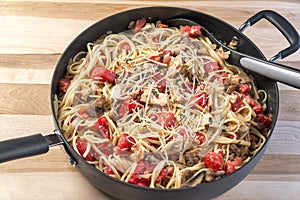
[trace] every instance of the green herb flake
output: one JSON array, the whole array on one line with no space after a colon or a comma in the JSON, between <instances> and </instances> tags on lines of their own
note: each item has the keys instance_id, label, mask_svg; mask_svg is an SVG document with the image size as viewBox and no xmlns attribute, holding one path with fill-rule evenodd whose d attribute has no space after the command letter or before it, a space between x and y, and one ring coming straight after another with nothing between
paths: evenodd
<instances>
[{"instance_id":1,"label":"green herb flake","mask_svg":"<svg viewBox=\"0 0 300 200\"><path fill-rule=\"evenodd\" d=\"M164 56L163 55L160 55L160 60L162 63Z\"/></svg>"},{"instance_id":2,"label":"green herb flake","mask_svg":"<svg viewBox=\"0 0 300 200\"><path fill-rule=\"evenodd\" d=\"M127 63L128 65L131 60L132 62L132 59L130 58L125 58L126 65Z\"/></svg>"},{"instance_id":3,"label":"green herb flake","mask_svg":"<svg viewBox=\"0 0 300 200\"><path fill-rule=\"evenodd\" d=\"M153 90L152 93L154 96L158 98L159 97L159 93L157 91Z\"/></svg>"}]
</instances>

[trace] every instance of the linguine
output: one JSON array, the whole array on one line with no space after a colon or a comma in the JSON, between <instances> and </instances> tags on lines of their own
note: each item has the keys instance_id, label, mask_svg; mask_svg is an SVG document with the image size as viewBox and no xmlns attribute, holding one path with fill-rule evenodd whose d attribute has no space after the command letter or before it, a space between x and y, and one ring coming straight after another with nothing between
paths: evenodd
<instances>
[{"instance_id":1,"label":"linguine","mask_svg":"<svg viewBox=\"0 0 300 200\"><path fill-rule=\"evenodd\" d=\"M207 38L201 35L200 27L191 27L183 26L179 28L171 27L161 24L148 23L137 29L100 37L97 41L87 44L87 52L80 52L70 60L65 77L60 81L59 86L60 93L57 97L58 108L57 115L59 125L65 137L79 154L91 164L103 172L123 181L147 187L168 188L190 187L203 183L213 181L231 173L249 161L259 150L265 142L269 132L267 128L271 120L270 116L264 114L266 107L267 95L265 91L257 89L252 78L247 75L243 70L226 62L228 53L216 48Z\"/></svg>"}]
</instances>

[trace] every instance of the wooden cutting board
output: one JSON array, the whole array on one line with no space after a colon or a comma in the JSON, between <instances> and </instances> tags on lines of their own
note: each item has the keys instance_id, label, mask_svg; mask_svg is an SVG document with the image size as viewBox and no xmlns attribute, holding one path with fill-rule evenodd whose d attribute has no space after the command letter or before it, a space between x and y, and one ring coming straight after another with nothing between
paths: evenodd
<instances>
[{"instance_id":1,"label":"wooden cutting board","mask_svg":"<svg viewBox=\"0 0 300 200\"><path fill-rule=\"evenodd\" d=\"M132 1L113 0L107 1L85 0L32 0L26 1L14 0L12 1L0 1L0 125L1 129L0 140L23 136L37 133L50 134L54 128L50 108L49 95L52 73L62 52L71 41L82 31L95 22L105 17L120 11L138 7L159 5L191 8L217 17L237 27L258 11L265 9L272 9L284 16L300 31L300 0L284 1L184 1L177 0L157 1L153 0L149 1L132 0ZM279 119L267 151L260 162L251 174L238 185L217 199L266 199L299 199L300 193L300 91L279 83L280 95L280 112ZM111 200L114 199L97 190L88 183L77 170L68 164L68 158L60 147L54 147L45 155L0 164L0 200L45 200L92 199ZM251 38L263 52L268 59L289 44L275 28L265 21L261 21L254 26L246 30L245 34ZM279 62L300 69L300 53L296 53Z\"/></svg>"}]
</instances>

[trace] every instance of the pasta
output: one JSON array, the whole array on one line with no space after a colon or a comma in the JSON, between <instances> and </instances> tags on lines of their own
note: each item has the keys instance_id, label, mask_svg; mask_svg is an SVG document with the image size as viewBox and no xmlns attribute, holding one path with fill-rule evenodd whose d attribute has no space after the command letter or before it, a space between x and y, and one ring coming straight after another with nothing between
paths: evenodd
<instances>
[{"instance_id":1,"label":"pasta","mask_svg":"<svg viewBox=\"0 0 300 200\"><path fill-rule=\"evenodd\" d=\"M97 41L87 44L87 51L78 53L69 63L65 77L59 81L59 93L57 97L57 117L61 130L74 149L89 163L110 176L126 182L146 187L171 188L193 187L202 183L210 182L232 173L250 160L263 145L269 132L268 127L272 116L265 114L267 95L264 90L258 90L252 78L239 68L230 64L226 60L228 53L216 48L206 37L202 36L200 26L182 26L178 28L159 23L148 23L142 19L135 22L135 28L118 34L111 34L100 37Z\"/></svg>"}]
</instances>

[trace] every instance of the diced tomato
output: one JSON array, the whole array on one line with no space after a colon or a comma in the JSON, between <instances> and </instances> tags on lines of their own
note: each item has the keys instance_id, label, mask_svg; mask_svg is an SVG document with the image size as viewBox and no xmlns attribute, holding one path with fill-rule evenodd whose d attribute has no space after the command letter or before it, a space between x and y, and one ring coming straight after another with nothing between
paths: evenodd
<instances>
[{"instance_id":1,"label":"diced tomato","mask_svg":"<svg viewBox=\"0 0 300 200\"><path fill-rule=\"evenodd\" d=\"M185 83L187 82L183 83L182 82L182 87L184 90L186 92L190 94L194 93L196 90L198 86L195 84L191 82Z\"/></svg>"},{"instance_id":2,"label":"diced tomato","mask_svg":"<svg viewBox=\"0 0 300 200\"><path fill-rule=\"evenodd\" d=\"M228 78L228 74L226 73L221 73L215 77L220 80L223 85L225 85L226 82Z\"/></svg>"},{"instance_id":3,"label":"diced tomato","mask_svg":"<svg viewBox=\"0 0 300 200\"><path fill-rule=\"evenodd\" d=\"M123 49L126 50L127 54L131 49L130 45L126 42L124 42L119 46Z\"/></svg>"},{"instance_id":4,"label":"diced tomato","mask_svg":"<svg viewBox=\"0 0 300 200\"><path fill-rule=\"evenodd\" d=\"M208 102L208 97L206 93L207 92L201 92L201 93L194 95L196 96L191 97L190 101L193 102L194 102L198 105L203 108L205 108Z\"/></svg>"},{"instance_id":5,"label":"diced tomato","mask_svg":"<svg viewBox=\"0 0 300 200\"><path fill-rule=\"evenodd\" d=\"M158 73L154 75L153 78L153 79L156 83L157 87L159 91L159 92L164 93L166 89L166 80L163 78L165 77Z\"/></svg>"},{"instance_id":6,"label":"diced tomato","mask_svg":"<svg viewBox=\"0 0 300 200\"><path fill-rule=\"evenodd\" d=\"M105 116L101 116L103 117L98 118L99 129L103 136L107 138L111 138L109 136L109 124L107 118Z\"/></svg>"},{"instance_id":7,"label":"diced tomato","mask_svg":"<svg viewBox=\"0 0 300 200\"><path fill-rule=\"evenodd\" d=\"M270 116L266 116L265 114L264 119L263 128L262 126L263 129L267 127L271 124L272 121Z\"/></svg>"},{"instance_id":8,"label":"diced tomato","mask_svg":"<svg viewBox=\"0 0 300 200\"><path fill-rule=\"evenodd\" d=\"M231 103L231 108L233 112L235 112L241 108L241 107L245 106L245 104L242 100L242 99L238 94L236 100L234 103Z\"/></svg>"},{"instance_id":9,"label":"diced tomato","mask_svg":"<svg viewBox=\"0 0 300 200\"><path fill-rule=\"evenodd\" d=\"M174 54L175 53L171 50L165 49L167 50L163 50L162 54L165 55L173 56Z\"/></svg>"},{"instance_id":10,"label":"diced tomato","mask_svg":"<svg viewBox=\"0 0 300 200\"><path fill-rule=\"evenodd\" d=\"M84 107L81 108L77 111L78 113L81 117L82 118L86 119L90 117L89 116L86 112Z\"/></svg>"},{"instance_id":11,"label":"diced tomato","mask_svg":"<svg viewBox=\"0 0 300 200\"><path fill-rule=\"evenodd\" d=\"M168 170L166 169L162 169L159 174L157 178L155 179L155 183L159 183L167 176L168 172Z\"/></svg>"},{"instance_id":12,"label":"diced tomato","mask_svg":"<svg viewBox=\"0 0 300 200\"><path fill-rule=\"evenodd\" d=\"M260 129L264 129L270 125L272 120L271 119L270 117L260 113L261 114L257 114L255 118L252 120L260 125L259 126Z\"/></svg>"},{"instance_id":13,"label":"diced tomato","mask_svg":"<svg viewBox=\"0 0 300 200\"><path fill-rule=\"evenodd\" d=\"M258 102L249 96L246 96L246 100L248 104L252 107L253 111L257 114L261 114L263 112L263 108L262 107Z\"/></svg>"},{"instance_id":14,"label":"diced tomato","mask_svg":"<svg viewBox=\"0 0 300 200\"><path fill-rule=\"evenodd\" d=\"M174 173L174 169L173 169L169 171L167 175L168 176L172 177Z\"/></svg>"},{"instance_id":15,"label":"diced tomato","mask_svg":"<svg viewBox=\"0 0 300 200\"><path fill-rule=\"evenodd\" d=\"M118 110L118 112L119 116L123 117L126 113L131 113L140 109L143 108L143 105L139 103L131 98L128 98L124 100L121 104Z\"/></svg>"},{"instance_id":16,"label":"diced tomato","mask_svg":"<svg viewBox=\"0 0 300 200\"><path fill-rule=\"evenodd\" d=\"M191 26L190 35L191 37L195 37L201 34L201 26Z\"/></svg>"},{"instance_id":17,"label":"diced tomato","mask_svg":"<svg viewBox=\"0 0 300 200\"><path fill-rule=\"evenodd\" d=\"M144 18L142 19L137 20L135 24L134 31L136 33L140 31L145 25L146 24L146 20Z\"/></svg>"},{"instance_id":18,"label":"diced tomato","mask_svg":"<svg viewBox=\"0 0 300 200\"><path fill-rule=\"evenodd\" d=\"M150 58L148 59L156 61L157 62L163 63L169 65L170 62L172 58L171 58L174 54L174 52L170 50L163 50L161 53L160 51L158 55L150 56Z\"/></svg>"},{"instance_id":19,"label":"diced tomato","mask_svg":"<svg viewBox=\"0 0 300 200\"><path fill-rule=\"evenodd\" d=\"M240 92L245 95L247 95L249 93L250 89L250 88L249 84L240 84L239 87Z\"/></svg>"},{"instance_id":20,"label":"diced tomato","mask_svg":"<svg viewBox=\"0 0 300 200\"><path fill-rule=\"evenodd\" d=\"M111 83L113 83L115 81L116 75L113 71L108 69L104 67L95 67L91 69L90 74L90 78L92 78L94 80L105 81Z\"/></svg>"},{"instance_id":21,"label":"diced tomato","mask_svg":"<svg viewBox=\"0 0 300 200\"><path fill-rule=\"evenodd\" d=\"M78 139L76 142L76 147L78 151L83 158L88 161L95 161L95 158L93 156L92 151L89 152L86 157L83 157L84 152L85 153L87 146L87 141L84 139Z\"/></svg>"},{"instance_id":22,"label":"diced tomato","mask_svg":"<svg viewBox=\"0 0 300 200\"><path fill-rule=\"evenodd\" d=\"M197 132L194 137L196 141L200 144L203 144L204 143L206 139L204 134L201 132Z\"/></svg>"},{"instance_id":23,"label":"diced tomato","mask_svg":"<svg viewBox=\"0 0 300 200\"><path fill-rule=\"evenodd\" d=\"M149 119L150 119L156 123L164 127L165 128L169 128L175 125L175 117L173 113L171 112L156 112L158 113L151 114L149 115Z\"/></svg>"},{"instance_id":24,"label":"diced tomato","mask_svg":"<svg viewBox=\"0 0 300 200\"><path fill-rule=\"evenodd\" d=\"M168 25L164 24L160 23L162 24L158 24L157 27L158 28L168 28Z\"/></svg>"},{"instance_id":25,"label":"diced tomato","mask_svg":"<svg viewBox=\"0 0 300 200\"><path fill-rule=\"evenodd\" d=\"M152 173L155 167L151 162L147 161L139 161L132 176L131 177L128 182L134 184L142 186L149 186L151 181L151 176L149 176L146 178L141 176L141 175L145 175L150 174Z\"/></svg>"},{"instance_id":26,"label":"diced tomato","mask_svg":"<svg viewBox=\"0 0 300 200\"><path fill-rule=\"evenodd\" d=\"M116 149L116 153L122 155L127 154L132 152L131 147L135 144L135 140L130 136L126 133L122 133L120 136L119 140L118 140Z\"/></svg>"},{"instance_id":27,"label":"diced tomato","mask_svg":"<svg viewBox=\"0 0 300 200\"><path fill-rule=\"evenodd\" d=\"M204 60L204 64L205 74L207 76L212 72L219 70L220 67L219 67L218 63L215 62L210 60Z\"/></svg>"},{"instance_id":28,"label":"diced tomato","mask_svg":"<svg viewBox=\"0 0 300 200\"><path fill-rule=\"evenodd\" d=\"M109 139L110 138L109 131L109 124L107 118L105 116L101 116L93 126L93 127L90 128L95 131L101 131L99 132L103 135L102 136Z\"/></svg>"},{"instance_id":29,"label":"diced tomato","mask_svg":"<svg viewBox=\"0 0 300 200\"><path fill-rule=\"evenodd\" d=\"M252 107L253 111L257 114L259 114L263 112L263 107L261 105L257 104L256 106Z\"/></svg>"},{"instance_id":30,"label":"diced tomato","mask_svg":"<svg viewBox=\"0 0 300 200\"><path fill-rule=\"evenodd\" d=\"M103 153L108 156L112 154L113 152L113 146L111 142L102 142L104 143L100 143L96 144L96 147ZM94 155L94 157L98 157L95 155ZM96 152L95 154L96 154L99 156Z\"/></svg>"},{"instance_id":31,"label":"diced tomato","mask_svg":"<svg viewBox=\"0 0 300 200\"><path fill-rule=\"evenodd\" d=\"M112 169L107 165L106 164L103 170L105 171L103 172L109 175L114 175L114 173Z\"/></svg>"},{"instance_id":32,"label":"diced tomato","mask_svg":"<svg viewBox=\"0 0 300 200\"><path fill-rule=\"evenodd\" d=\"M143 105L132 99L129 99L128 108L129 113L131 113L140 109L143 108Z\"/></svg>"},{"instance_id":33,"label":"diced tomato","mask_svg":"<svg viewBox=\"0 0 300 200\"><path fill-rule=\"evenodd\" d=\"M238 132L233 133L235 134L237 140L238 138L239 140L240 134L239 132ZM235 137L233 135L229 135L228 138L233 139Z\"/></svg>"},{"instance_id":34,"label":"diced tomato","mask_svg":"<svg viewBox=\"0 0 300 200\"><path fill-rule=\"evenodd\" d=\"M242 162L242 158L241 157L237 157L232 161L230 161L230 160L226 162L225 167L225 171L227 175L232 173L236 171L237 167L241 166Z\"/></svg>"},{"instance_id":35,"label":"diced tomato","mask_svg":"<svg viewBox=\"0 0 300 200\"><path fill-rule=\"evenodd\" d=\"M255 122L259 123L264 121L264 114L258 114L258 116L257 114L253 120Z\"/></svg>"},{"instance_id":36,"label":"diced tomato","mask_svg":"<svg viewBox=\"0 0 300 200\"><path fill-rule=\"evenodd\" d=\"M64 92L62 93L66 93L66 92L68 88L71 83L71 81L70 80L66 78L63 78L59 80L58 87L59 91Z\"/></svg>"},{"instance_id":37,"label":"diced tomato","mask_svg":"<svg viewBox=\"0 0 300 200\"><path fill-rule=\"evenodd\" d=\"M207 153L204 157L204 161L206 166L207 167L215 171L218 171L223 169L223 161L224 161L223 157L220 153L211 152Z\"/></svg>"},{"instance_id":38,"label":"diced tomato","mask_svg":"<svg viewBox=\"0 0 300 200\"><path fill-rule=\"evenodd\" d=\"M178 132L179 135L185 137L187 134L186 130L183 128L181 128Z\"/></svg>"},{"instance_id":39,"label":"diced tomato","mask_svg":"<svg viewBox=\"0 0 300 200\"><path fill-rule=\"evenodd\" d=\"M201 26L182 26L181 25L180 30L182 34L187 34L188 37L193 37L193 38L201 34Z\"/></svg>"}]
</instances>

